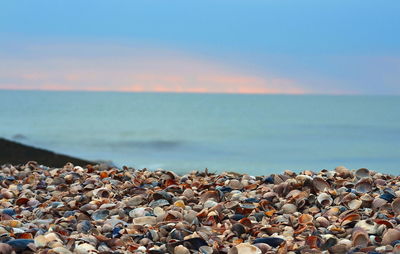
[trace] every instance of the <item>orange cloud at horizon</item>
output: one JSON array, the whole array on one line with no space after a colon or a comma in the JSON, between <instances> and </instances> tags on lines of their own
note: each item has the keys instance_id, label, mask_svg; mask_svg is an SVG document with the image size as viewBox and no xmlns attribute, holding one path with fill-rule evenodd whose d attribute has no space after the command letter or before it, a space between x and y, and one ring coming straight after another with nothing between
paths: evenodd
<instances>
[{"instance_id":1,"label":"orange cloud at horizon","mask_svg":"<svg viewBox=\"0 0 400 254\"><path fill-rule=\"evenodd\" d=\"M60 55L27 60L23 59L7 63L0 71L0 88L5 89L74 90L97 91L146 92L209 93L219 93L302 94L307 92L294 80L283 77L269 77L265 75L256 75L244 70L216 62L201 60L191 57L176 55L149 52L135 57L118 54L113 57L101 56L93 58L76 56L72 57Z\"/></svg>"}]
</instances>

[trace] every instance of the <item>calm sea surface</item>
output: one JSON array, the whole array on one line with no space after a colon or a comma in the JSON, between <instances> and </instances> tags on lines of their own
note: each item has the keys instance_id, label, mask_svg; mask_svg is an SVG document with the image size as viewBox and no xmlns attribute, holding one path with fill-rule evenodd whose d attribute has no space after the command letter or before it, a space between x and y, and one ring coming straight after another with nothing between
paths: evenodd
<instances>
[{"instance_id":1,"label":"calm sea surface","mask_svg":"<svg viewBox=\"0 0 400 254\"><path fill-rule=\"evenodd\" d=\"M355 168L364 167L400 175L400 96L344 96L234 95L212 94L168 94L146 93L12 91L0 91L0 136L24 143L91 160L110 160L118 166L126 165L138 167L173 169L181 173L197 169L208 168L212 171L235 171L257 175L263 175L288 169L297 171L306 169L319 170L324 168L331 169L339 165Z\"/></svg>"}]
</instances>

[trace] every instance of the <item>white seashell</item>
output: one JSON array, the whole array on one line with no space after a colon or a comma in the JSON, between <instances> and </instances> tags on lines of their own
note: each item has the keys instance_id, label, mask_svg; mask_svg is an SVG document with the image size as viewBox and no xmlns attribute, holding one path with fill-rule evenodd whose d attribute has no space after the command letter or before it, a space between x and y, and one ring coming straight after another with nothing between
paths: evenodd
<instances>
[{"instance_id":1,"label":"white seashell","mask_svg":"<svg viewBox=\"0 0 400 254\"><path fill-rule=\"evenodd\" d=\"M357 199L354 199L347 203L347 206L350 208L348 209L355 210L361 207L362 203L362 201Z\"/></svg>"},{"instance_id":2,"label":"white seashell","mask_svg":"<svg viewBox=\"0 0 400 254\"><path fill-rule=\"evenodd\" d=\"M144 216L142 217L138 217L133 219L133 224L138 225L152 225L156 224L156 217L152 216Z\"/></svg>"},{"instance_id":3,"label":"white seashell","mask_svg":"<svg viewBox=\"0 0 400 254\"><path fill-rule=\"evenodd\" d=\"M185 247L181 245L177 246L174 249L174 254L190 254L190 251Z\"/></svg>"},{"instance_id":4,"label":"white seashell","mask_svg":"<svg viewBox=\"0 0 400 254\"><path fill-rule=\"evenodd\" d=\"M328 206L332 205L333 201L332 197L330 197L332 196L326 193L322 193L318 195L317 199L318 203L319 203L323 206Z\"/></svg>"},{"instance_id":5,"label":"white seashell","mask_svg":"<svg viewBox=\"0 0 400 254\"><path fill-rule=\"evenodd\" d=\"M262 254L261 250L255 246L248 243L241 243L232 248L228 251L228 254Z\"/></svg>"},{"instance_id":6,"label":"white seashell","mask_svg":"<svg viewBox=\"0 0 400 254\"><path fill-rule=\"evenodd\" d=\"M76 246L74 252L78 254L89 254L98 253L98 252L95 247L87 243L83 243Z\"/></svg>"}]
</instances>

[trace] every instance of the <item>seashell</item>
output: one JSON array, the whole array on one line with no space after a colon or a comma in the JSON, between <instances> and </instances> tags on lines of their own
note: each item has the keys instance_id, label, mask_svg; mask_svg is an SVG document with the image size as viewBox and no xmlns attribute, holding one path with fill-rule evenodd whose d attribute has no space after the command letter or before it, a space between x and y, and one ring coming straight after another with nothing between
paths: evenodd
<instances>
[{"instance_id":1,"label":"seashell","mask_svg":"<svg viewBox=\"0 0 400 254\"><path fill-rule=\"evenodd\" d=\"M233 225L231 229L231 231L237 235L238 236L240 236L246 232L246 231L245 227L241 224L239 223L237 223Z\"/></svg>"},{"instance_id":2,"label":"seashell","mask_svg":"<svg viewBox=\"0 0 400 254\"><path fill-rule=\"evenodd\" d=\"M28 204L26 203L30 200L28 198L22 197L23 198L19 198L15 201L16 205L20 206L23 205Z\"/></svg>"},{"instance_id":3,"label":"seashell","mask_svg":"<svg viewBox=\"0 0 400 254\"><path fill-rule=\"evenodd\" d=\"M395 197L396 199L396 196L391 193L389 193L385 192L384 194L380 195L379 199L380 198L386 200L388 202L392 202Z\"/></svg>"},{"instance_id":4,"label":"seashell","mask_svg":"<svg viewBox=\"0 0 400 254\"><path fill-rule=\"evenodd\" d=\"M133 218L140 217L142 217L146 215L146 209L142 207L138 207L140 208L136 208L132 210L129 212L129 216Z\"/></svg>"},{"instance_id":5,"label":"seashell","mask_svg":"<svg viewBox=\"0 0 400 254\"><path fill-rule=\"evenodd\" d=\"M214 200L207 200L206 202L205 200L203 207L206 208L211 208L219 204L217 203L219 202L215 202Z\"/></svg>"},{"instance_id":6,"label":"seashell","mask_svg":"<svg viewBox=\"0 0 400 254\"><path fill-rule=\"evenodd\" d=\"M284 204L281 208L282 212L285 214L292 214L297 211L297 206L293 204Z\"/></svg>"},{"instance_id":7,"label":"seashell","mask_svg":"<svg viewBox=\"0 0 400 254\"><path fill-rule=\"evenodd\" d=\"M384 233L384 234L382 238L382 245L389 245L393 242L397 240L400 240L400 230L396 228L397 229L391 228Z\"/></svg>"},{"instance_id":8,"label":"seashell","mask_svg":"<svg viewBox=\"0 0 400 254\"><path fill-rule=\"evenodd\" d=\"M176 200L178 201L174 202L174 205L178 207L185 208L185 204L183 200Z\"/></svg>"},{"instance_id":9,"label":"seashell","mask_svg":"<svg viewBox=\"0 0 400 254\"><path fill-rule=\"evenodd\" d=\"M58 254L72 254L72 252L67 249L63 247L56 247L51 250Z\"/></svg>"},{"instance_id":10,"label":"seashell","mask_svg":"<svg viewBox=\"0 0 400 254\"><path fill-rule=\"evenodd\" d=\"M17 239L15 240L11 240L6 242L6 244L7 244L13 248L15 252L31 251L30 245L33 244L34 244L34 240L28 239Z\"/></svg>"},{"instance_id":11,"label":"seashell","mask_svg":"<svg viewBox=\"0 0 400 254\"><path fill-rule=\"evenodd\" d=\"M182 245L179 245L175 247L174 250L174 254L190 254L190 252L187 248Z\"/></svg>"},{"instance_id":12,"label":"seashell","mask_svg":"<svg viewBox=\"0 0 400 254\"><path fill-rule=\"evenodd\" d=\"M326 190L330 189L330 186L323 178L319 177L314 177L314 179L312 181L313 186L317 193L318 192L324 192L322 191Z\"/></svg>"},{"instance_id":13,"label":"seashell","mask_svg":"<svg viewBox=\"0 0 400 254\"><path fill-rule=\"evenodd\" d=\"M96 221L100 220L104 220L110 215L110 211L105 209L101 209L103 210L98 210L94 212L91 216L92 219Z\"/></svg>"},{"instance_id":14,"label":"seashell","mask_svg":"<svg viewBox=\"0 0 400 254\"><path fill-rule=\"evenodd\" d=\"M241 243L231 248L228 252L228 254L262 254L261 250L257 247L248 243Z\"/></svg>"},{"instance_id":15,"label":"seashell","mask_svg":"<svg viewBox=\"0 0 400 254\"><path fill-rule=\"evenodd\" d=\"M322 243L320 238L316 236L308 236L306 239L305 244L309 246L311 247L309 248L315 249L320 247Z\"/></svg>"},{"instance_id":16,"label":"seashell","mask_svg":"<svg viewBox=\"0 0 400 254\"><path fill-rule=\"evenodd\" d=\"M109 190L105 188L101 188L99 189L95 189L93 192L93 194L99 198L111 198L113 195L113 193Z\"/></svg>"},{"instance_id":17,"label":"seashell","mask_svg":"<svg viewBox=\"0 0 400 254\"><path fill-rule=\"evenodd\" d=\"M189 199L193 198L195 195L194 191L192 189L188 188L187 189L186 188L182 194L183 196Z\"/></svg>"},{"instance_id":18,"label":"seashell","mask_svg":"<svg viewBox=\"0 0 400 254\"><path fill-rule=\"evenodd\" d=\"M353 246L362 248L367 247L369 242L369 238L368 234L364 229L355 227L353 230L352 234L352 238Z\"/></svg>"},{"instance_id":19,"label":"seashell","mask_svg":"<svg viewBox=\"0 0 400 254\"><path fill-rule=\"evenodd\" d=\"M316 218L316 223L317 221L320 227L325 227L325 228L329 226L330 224L329 220L326 218L322 216Z\"/></svg>"},{"instance_id":20,"label":"seashell","mask_svg":"<svg viewBox=\"0 0 400 254\"><path fill-rule=\"evenodd\" d=\"M348 208L352 210L355 210L360 208L362 204L362 201L357 199L354 199L347 203Z\"/></svg>"},{"instance_id":21,"label":"seashell","mask_svg":"<svg viewBox=\"0 0 400 254\"><path fill-rule=\"evenodd\" d=\"M76 227L77 231L81 233L87 233L92 229L92 225L91 225L90 221L86 220L83 220L79 222Z\"/></svg>"},{"instance_id":22,"label":"seashell","mask_svg":"<svg viewBox=\"0 0 400 254\"><path fill-rule=\"evenodd\" d=\"M201 246L199 249L200 254L212 254L214 251L212 247L206 246Z\"/></svg>"},{"instance_id":23,"label":"seashell","mask_svg":"<svg viewBox=\"0 0 400 254\"><path fill-rule=\"evenodd\" d=\"M170 205L169 201L168 201L165 199L157 199L159 200L155 200L150 203L149 206L153 208L158 207L168 206Z\"/></svg>"},{"instance_id":24,"label":"seashell","mask_svg":"<svg viewBox=\"0 0 400 254\"><path fill-rule=\"evenodd\" d=\"M351 171L345 167L343 166L339 166L335 168L335 173L336 171L337 175L343 178L346 178L351 176Z\"/></svg>"},{"instance_id":25,"label":"seashell","mask_svg":"<svg viewBox=\"0 0 400 254\"><path fill-rule=\"evenodd\" d=\"M376 210L379 209L388 203L385 199L379 198L375 198L372 202L372 209Z\"/></svg>"},{"instance_id":26,"label":"seashell","mask_svg":"<svg viewBox=\"0 0 400 254\"><path fill-rule=\"evenodd\" d=\"M344 226L349 224L360 220L361 216L358 214L356 214L352 213L354 214L349 214L344 217L341 222L341 225Z\"/></svg>"},{"instance_id":27,"label":"seashell","mask_svg":"<svg viewBox=\"0 0 400 254\"><path fill-rule=\"evenodd\" d=\"M153 194L153 200L165 199L166 200L171 201L173 197L171 194L165 191L158 191Z\"/></svg>"},{"instance_id":28,"label":"seashell","mask_svg":"<svg viewBox=\"0 0 400 254\"><path fill-rule=\"evenodd\" d=\"M90 203L88 204L86 204L80 207L79 210L83 212L87 212L92 210L96 210L97 209L97 205Z\"/></svg>"},{"instance_id":29,"label":"seashell","mask_svg":"<svg viewBox=\"0 0 400 254\"><path fill-rule=\"evenodd\" d=\"M243 185L240 181L236 179L231 179L233 180L228 180L226 184L224 185L232 189L237 190L243 189L244 186Z\"/></svg>"},{"instance_id":30,"label":"seashell","mask_svg":"<svg viewBox=\"0 0 400 254\"><path fill-rule=\"evenodd\" d=\"M358 177L356 178L360 178L369 177L370 175L370 173L368 169L364 168L359 168L361 169L356 170L355 175Z\"/></svg>"},{"instance_id":31,"label":"seashell","mask_svg":"<svg viewBox=\"0 0 400 254\"><path fill-rule=\"evenodd\" d=\"M275 248L282 244L284 241L285 243L285 239L280 238L276 237L266 237L262 238L258 238L253 241L253 244L262 243L268 244L269 245Z\"/></svg>"},{"instance_id":32,"label":"seashell","mask_svg":"<svg viewBox=\"0 0 400 254\"><path fill-rule=\"evenodd\" d=\"M87 254L98 253L98 252L95 247L87 243L83 243L78 245L75 247L74 253L81 254Z\"/></svg>"},{"instance_id":33,"label":"seashell","mask_svg":"<svg viewBox=\"0 0 400 254\"><path fill-rule=\"evenodd\" d=\"M354 187L355 187L356 191L363 193L371 192L372 190L372 180L368 178L362 178L356 183Z\"/></svg>"},{"instance_id":34,"label":"seashell","mask_svg":"<svg viewBox=\"0 0 400 254\"><path fill-rule=\"evenodd\" d=\"M133 224L138 225L152 225L156 224L156 217L152 216L144 216L142 217L138 217L133 219Z\"/></svg>"},{"instance_id":35,"label":"seashell","mask_svg":"<svg viewBox=\"0 0 400 254\"><path fill-rule=\"evenodd\" d=\"M312 223L313 219L313 216L309 214L301 214L303 215L299 216L298 221L301 224L307 224Z\"/></svg>"},{"instance_id":36,"label":"seashell","mask_svg":"<svg viewBox=\"0 0 400 254\"><path fill-rule=\"evenodd\" d=\"M140 195L138 195L136 196L128 199L123 202L127 205L126 206L130 207L134 207L139 205L143 203L144 202L144 198Z\"/></svg>"},{"instance_id":37,"label":"seashell","mask_svg":"<svg viewBox=\"0 0 400 254\"><path fill-rule=\"evenodd\" d=\"M323 207L332 205L333 201L332 197L328 194L326 193L322 193L318 195L317 199L318 203L322 205Z\"/></svg>"},{"instance_id":38,"label":"seashell","mask_svg":"<svg viewBox=\"0 0 400 254\"><path fill-rule=\"evenodd\" d=\"M12 246L9 245L5 243L0 243L0 254L8 254L15 253L12 247Z\"/></svg>"},{"instance_id":39,"label":"seashell","mask_svg":"<svg viewBox=\"0 0 400 254\"><path fill-rule=\"evenodd\" d=\"M263 243L258 243L253 245L260 249L263 254L264 254L271 250L273 248L267 244Z\"/></svg>"},{"instance_id":40,"label":"seashell","mask_svg":"<svg viewBox=\"0 0 400 254\"><path fill-rule=\"evenodd\" d=\"M391 205L394 213L398 214L399 216L400 212L400 198L395 198L397 199L394 199Z\"/></svg>"},{"instance_id":41,"label":"seashell","mask_svg":"<svg viewBox=\"0 0 400 254\"><path fill-rule=\"evenodd\" d=\"M355 227L361 228L365 230L368 234L377 234L378 224L370 220L359 220L355 225Z\"/></svg>"},{"instance_id":42,"label":"seashell","mask_svg":"<svg viewBox=\"0 0 400 254\"><path fill-rule=\"evenodd\" d=\"M207 200L212 199L217 202L220 202L220 194L219 192L214 190L210 190L203 193L200 197L199 203L202 204L204 204Z\"/></svg>"}]
</instances>

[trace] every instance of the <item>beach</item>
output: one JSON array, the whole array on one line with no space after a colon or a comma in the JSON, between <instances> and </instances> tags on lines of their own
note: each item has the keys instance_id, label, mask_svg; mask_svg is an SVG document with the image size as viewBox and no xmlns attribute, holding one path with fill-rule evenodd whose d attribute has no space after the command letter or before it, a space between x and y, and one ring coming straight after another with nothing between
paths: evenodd
<instances>
[{"instance_id":1,"label":"beach","mask_svg":"<svg viewBox=\"0 0 400 254\"><path fill-rule=\"evenodd\" d=\"M258 176L228 172L216 174L206 171L195 171L181 175L165 170L152 171L127 167L119 168L95 165L80 166L69 163L61 167L47 167L32 161L25 164L16 165L6 164L1 167L1 222L1 253L32 253L173 253L177 254L196 253L247 253L400 253L400 231L399 224L400 202L399 177L379 173L364 168L353 170L342 167L318 172L306 171L298 173L287 171L277 174Z\"/></svg>"}]
</instances>

